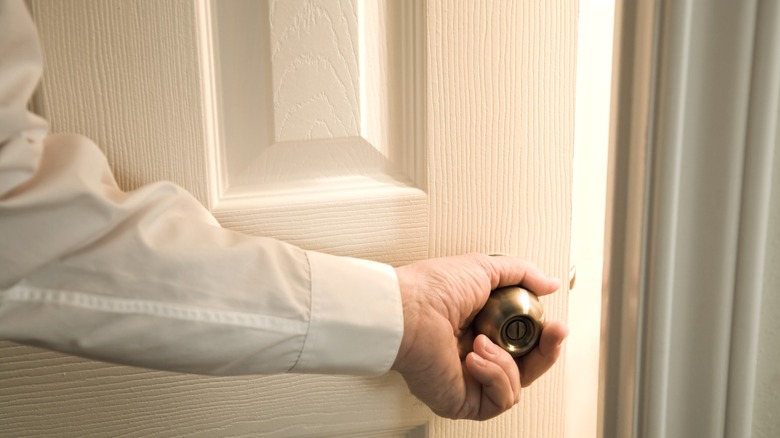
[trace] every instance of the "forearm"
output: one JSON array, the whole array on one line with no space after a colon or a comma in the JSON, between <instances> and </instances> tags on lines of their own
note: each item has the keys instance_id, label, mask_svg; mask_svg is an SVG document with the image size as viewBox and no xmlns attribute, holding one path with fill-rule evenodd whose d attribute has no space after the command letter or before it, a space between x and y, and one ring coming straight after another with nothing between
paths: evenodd
<instances>
[{"instance_id":1,"label":"forearm","mask_svg":"<svg viewBox=\"0 0 780 438\"><path fill-rule=\"evenodd\" d=\"M401 306L395 273L388 265L309 252L276 240L245 235L221 228L211 214L184 190L170 183L156 183L128 193L119 189L103 154L90 140L74 135L46 136L46 122L26 112L26 104L39 77L42 64L34 30L21 1L6 1L0 9L0 337L99 359L168 370L215 374L294 372L381 374L389 368L395 358L402 331Z\"/></svg>"}]
</instances>

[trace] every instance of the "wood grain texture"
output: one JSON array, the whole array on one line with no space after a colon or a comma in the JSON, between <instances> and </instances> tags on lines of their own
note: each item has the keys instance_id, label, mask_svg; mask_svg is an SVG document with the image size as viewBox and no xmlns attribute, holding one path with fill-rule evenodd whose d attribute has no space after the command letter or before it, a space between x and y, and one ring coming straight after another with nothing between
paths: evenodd
<instances>
[{"instance_id":1,"label":"wood grain texture","mask_svg":"<svg viewBox=\"0 0 780 438\"><path fill-rule=\"evenodd\" d=\"M337 255L366 258L394 265L399 265L426 258L428 235L428 211L427 196L417 189L398 186L369 184L363 190L357 182L350 181L343 187L326 183L319 184L318 191L297 191L298 194L285 193L259 198L253 194L247 203L240 198L227 200L218 205L215 215L223 226L246 233L260 235L270 235L307 249L322 251Z\"/></svg>"},{"instance_id":2,"label":"wood grain texture","mask_svg":"<svg viewBox=\"0 0 780 438\"><path fill-rule=\"evenodd\" d=\"M567 278L568 267L571 203L571 165L573 153L574 104L577 21L577 2L573 0L547 2L527 1L494 1L482 2L441 0L428 2L428 143L430 219L430 255L437 256L474 251L522 255L540 265L545 271L562 279ZM496 419L485 423L455 422L438 419L434 421L432 437L558 437L564 434L563 386L563 367L560 362L542 379L525 392L519 407ZM566 321L568 292L565 285L557 295L543 299L548 318Z\"/></svg>"},{"instance_id":3,"label":"wood grain texture","mask_svg":"<svg viewBox=\"0 0 780 438\"><path fill-rule=\"evenodd\" d=\"M260 2L246 1L213 3L218 80L214 87L222 114L218 130L221 134L214 155L226 158L225 176L216 180L228 182L213 192L221 193L211 205L222 225L248 233L276 237L300 246L336 254L363 257L398 265L427 256L428 222L423 137L425 127L421 92L424 88L424 4L410 0ZM276 137L268 140L263 116L270 94L274 95L270 111L276 124ZM268 53L256 50L265 44L263 24L269 24ZM265 76L273 76L272 94L262 91ZM347 119L357 123L355 130L331 128L337 125L345 128ZM309 98L315 94L319 102L333 103L323 106L312 105ZM253 23L251 16L262 16L268 23ZM330 125L326 132L312 133ZM274 74L264 74L269 65Z\"/></svg>"},{"instance_id":4,"label":"wood grain texture","mask_svg":"<svg viewBox=\"0 0 780 438\"><path fill-rule=\"evenodd\" d=\"M207 201L207 187L204 131L194 2L181 0L159 1L154 0L110 1L72 0L52 2L34 0L30 4L44 50L46 66L35 108L50 120L52 132L75 132L91 138L102 148L114 170L121 188L133 189L151 181L171 180L187 188L203 203Z\"/></svg>"},{"instance_id":5,"label":"wood grain texture","mask_svg":"<svg viewBox=\"0 0 780 438\"><path fill-rule=\"evenodd\" d=\"M215 212L224 225L246 232L275 236L313 249L372 258L395 264L418 258L474 251L522 254L564 279L568 266L570 165L572 138L576 1L538 2L428 0L425 29L427 60L423 86L414 77L402 87L425 93L427 127L422 159L407 160L423 150L420 143L402 161L428 180L415 186L427 188L428 195L413 188L380 190L371 202L344 195L335 203L307 201L286 207L279 196L258 208L225 199ZM0 435L81 436L255 436L274 427L284 435L488 437L493 436L562 436L564 414L558 407L564 392L561 366L557 366L547 378L524 393L522 406L494 421L479 423L436 420L428 427L418 427L430 418L394 375L375 380L281 376L269 378L218 379L162 373L105 364L6 343L0 345ZM180 0L33 1L50 75L44 80L39 108L51 121L55 130L85 133L104 148L122 186L129 189L158 179L170 179L189 189L206 205L209 192L199 70L195 9L192 2ZM566 319L565 293L545 301L551 318ZM385 244L367 252L366 236L379 237ZM339 78L345 85L354 78L347 73ZM365 101L382 101L380 92Z\"/></svg>"},{"instance_id":6,"label":"wood grain texture","mask_svg":"<svg viewBox=\"0 0 780 438\"><path fill-rule=\"evenodd\" d=\"M423 94L424 84L424 11L422 2L374 0L348 3L303 1L270 3L240 0L232 2L214 2L212 6L215 30L214 45L217 55L215 94L220 107L219 153L225 163L226 191L239 187L245 192L253 185L259 193L280 182L314 180L357 175L390 175L425 189L424 120Z\"/></svg>"},{"instance_id":7,"label":"wood grain texture","mask_svg":"<svg viewBox=\"0 0 780 438\"><path fill-rule=\"evenodd\" d=\"M270 4L271 42L271 55L276 141L282 141L355 136L360 132L360 76L358 48L358 13L356 0L271 0Z\"/></svg>"},{"instance_id":8,"label":"wood grain texture","mask_svg":"<svg viewBox=\"0 0 780 438\"><path fill-rule=\"evenodd\" d=\"M350 379L303 376L287 376L223 379L173 374L110 365L8 343L0 343L0 436L420 436L425 433L426 411L410 394L396 374L380 379ZM81 132L96 141L104 150L122 187L129 190L155 180L173 180L195 194L204 204L209 205L208 144L200 73L196 3L182 0L105 1L64 0L55 2L30 2L40 31L48 71L35 107L51 121L54 132ZM305 247L399 264L427 255L427 203L425 193L413 188L390 184L361 198L351 186L347 194L325 203L309 197L291 207L294 196L272 200L259 207L232 209L229 201L216 214L227 227L287 240ZM379 239L381 244L371 245L367 238Z\"/></svg>"},{"instance_id":9,"label":"wood grain texture","mask_svg":"<svg viewBox=\"0 0 780 438\"><path fill-rule=\"evenodd\" d=\"M380 379L290 375L265 377L216 378L160 372L101 363L0 341L0 418L2 422L0 437L37 437L136 436L152 437L277 436L319 437L326 436L371 436L400 437L412 432L426 420L419 405L406 391L400 377L392 373Z\"/></svg>"}]
</instances>

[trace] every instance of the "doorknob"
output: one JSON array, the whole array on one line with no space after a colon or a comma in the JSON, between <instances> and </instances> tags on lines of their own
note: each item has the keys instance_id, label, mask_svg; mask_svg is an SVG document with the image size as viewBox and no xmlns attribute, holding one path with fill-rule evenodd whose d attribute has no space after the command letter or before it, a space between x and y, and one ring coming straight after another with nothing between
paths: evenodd
<instances>
[{"instance_id":1,"label":"doorknob","mask_svg":"<svg viewBox=\"0 0 780 438\"><path fill-rule=\"evenodd\" d=\"M497 289L492 292L485 305L476 316L473 323L473 327L478 334L484 334L496 344L511 354L515 358L520 357L531 351L538 342L544 323L543 307L536 295L525 289L515 286L510 286Z\"/></svg>"}]
</instances>

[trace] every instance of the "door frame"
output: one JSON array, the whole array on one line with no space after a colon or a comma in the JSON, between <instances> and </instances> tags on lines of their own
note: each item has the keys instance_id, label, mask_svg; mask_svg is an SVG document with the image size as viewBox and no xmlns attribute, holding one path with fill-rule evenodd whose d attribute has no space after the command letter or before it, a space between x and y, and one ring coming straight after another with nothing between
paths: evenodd
<instances>
[{"instance_id":1,"label":"door frame","mask_svg":"<svg viewBox=\"0 0 780 438\"><path fill-rule=\"evenodd\" d=\"M713 2L703 11L692 3L657 0L643 2L619 1L616 10L606 233L599 404L599 437L693 436L750 436L771 183L773 150L777 143L775 125L780 94L780 6L771 1Z\"/></svg>"}]
</instances>

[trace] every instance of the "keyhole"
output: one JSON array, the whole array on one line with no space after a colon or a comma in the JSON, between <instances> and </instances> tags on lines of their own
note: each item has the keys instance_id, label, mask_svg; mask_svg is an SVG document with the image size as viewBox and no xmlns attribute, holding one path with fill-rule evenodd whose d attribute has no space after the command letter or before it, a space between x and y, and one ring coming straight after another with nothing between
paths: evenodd
<instances>
[{"instance_id":1,"label":"keyhole","mask_svg":"<svg viewBox=\"0 0 780 438\"><path fill-rule=\"evenodd\" d=\"M521 320L516 320L509 323L505 330L505 334L508 339L512 341L518 341L522 339L526 334L527 330L527 326L525 322Z\"/></svg>"}]
</instances>

